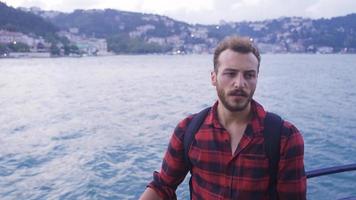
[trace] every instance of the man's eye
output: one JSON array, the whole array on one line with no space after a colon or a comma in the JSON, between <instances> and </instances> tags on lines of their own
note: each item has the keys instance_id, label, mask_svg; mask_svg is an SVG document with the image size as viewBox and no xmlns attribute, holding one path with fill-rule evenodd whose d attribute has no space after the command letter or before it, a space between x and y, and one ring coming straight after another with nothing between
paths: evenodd
<instances>
[{"instance_id":1,"label":"man's eye","mask_svg":"<svg viewBox=\"0 0 356 200\"><path fill-rule=\"evenodd\" d=\"M248 79L254 78L254 74L252 73L247 73L246 75L245 73L245 78Z\"/></svg>"},{"instance_id":2,"label":"man's eye","mask_svg":"<svg viewBox=\"0 0 356 200\"><path fill-rule=\"evenodd\" d=\"M235 76L235 73L231 72L225 72L224 75L231 77Z\"/></svg>"}]
</instances>

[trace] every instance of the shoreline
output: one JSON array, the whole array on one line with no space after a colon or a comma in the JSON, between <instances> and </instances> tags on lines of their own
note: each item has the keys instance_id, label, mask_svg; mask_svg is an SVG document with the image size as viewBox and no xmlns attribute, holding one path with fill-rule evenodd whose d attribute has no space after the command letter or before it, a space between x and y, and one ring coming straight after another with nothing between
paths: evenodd
<instances>
[{"instance_id":1,"label":"shoreline","mask_svg":"<svg viewBox=\"0 0 356 200\"><path fill-rule=\"evenodd\" d=\"M154 55L159 55L166 56L164 55L173 56L195 55L207 55L210 53L203 53L199 54L193 53L175 54L171 53L163 53L141 54L118 54L110 53L98 55L80 55L76 54L63 56L53 56L48 52L15 52L8 55L0 55L0 59L15 59L36 58L77 58L94 57L98 57L119 56L133 56ZM268 55L356 55L356 53L345 53L341 52L337 53L318 53L320 52L314 53L303 52L301 53L281 52L277 53L269 52L261 53L261 54Z\"/></svg>"}]
</instances>

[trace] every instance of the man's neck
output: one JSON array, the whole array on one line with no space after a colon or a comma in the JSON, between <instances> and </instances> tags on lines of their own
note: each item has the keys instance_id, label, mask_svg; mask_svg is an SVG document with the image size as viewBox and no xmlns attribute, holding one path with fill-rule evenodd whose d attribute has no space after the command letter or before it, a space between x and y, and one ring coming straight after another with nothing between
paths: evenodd
<instances>
[{"instance_id":1,"label":"man's neck","mask_svg":"<svg viewBox=\"0 0 356 200\"><path fill-rule=\"evenodd\" d=\"M249 103L247 107L244 110L240 111L232 112L224 107L222 103L219 102L218 105L217 110L218 114L218 118L221 124L225 127L227 127L231 125L232 124L244 125L248 123L250 120L252 115L251 108L251 103Z\"/></svg>"}]
</instances>

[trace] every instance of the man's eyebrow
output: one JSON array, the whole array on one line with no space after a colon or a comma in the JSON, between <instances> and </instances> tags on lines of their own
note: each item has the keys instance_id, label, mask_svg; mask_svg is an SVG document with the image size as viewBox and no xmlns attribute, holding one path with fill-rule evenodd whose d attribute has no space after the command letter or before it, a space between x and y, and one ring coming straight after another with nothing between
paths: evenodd
<instances>
[{"instance_id":1,"label":"man's eyebrow","mask_svg":"<svg viewBox=\"0 0 356 200\"><path fill-rule=\"evenodd\" d=\"M222 71L227 72L239 72L242 70L238 70L233 68L226 68ZM245 73L256 73L256 70L245 70L247 71L242 71Z\"/></svg>"},{"instance_id":2,"label":"man's eyebrow","mask_svg":"<svg viewBox=\"0 0 356 200\"><path fill-rule=\"evenodd\" d=\"M256 70L247 70L243 72L250 73L256 73Z\"/></svg>"},{"instance_id":3,"label":"man's eyebrow","mask_svg":"<svg viewBox=\"0 0 356 200\"><path fill-rule=\"evenodd\" d=\"M231 72L229 71L234 72L238 72L239 70L232 68L226 68L222 71L228 71Z\"/></svg>"}]
</instances>

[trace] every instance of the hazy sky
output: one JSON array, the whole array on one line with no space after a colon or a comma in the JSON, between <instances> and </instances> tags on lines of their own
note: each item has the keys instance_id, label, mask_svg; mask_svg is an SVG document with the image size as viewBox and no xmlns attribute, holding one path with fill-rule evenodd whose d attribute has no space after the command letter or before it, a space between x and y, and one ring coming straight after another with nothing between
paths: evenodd
<instances>
[{"instance_id":1,"label":"hazy sky","mask_svg":"<svg viewBox=\"0 0 356 200\"><path fill-rule=\"evenodd\" d=\"M336 16L341 16L352 13L356 13L356 0L0 0L14 7L30 7L34 6L39 7L45 10L56 10L70 12L76 9L89 9L98 8L96 9L111 8L121 10L158 14L168 16L172 18L190 23L214 24L221 22L219 20L239 22L237 21L249 20L253 21L276 18L283 16L299 16L313 18L319 18L323 17L328 18Z\"/></svg>"}]
</instances>

